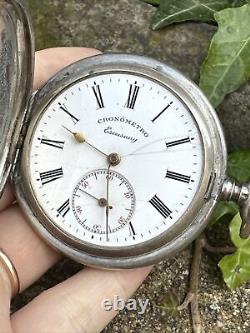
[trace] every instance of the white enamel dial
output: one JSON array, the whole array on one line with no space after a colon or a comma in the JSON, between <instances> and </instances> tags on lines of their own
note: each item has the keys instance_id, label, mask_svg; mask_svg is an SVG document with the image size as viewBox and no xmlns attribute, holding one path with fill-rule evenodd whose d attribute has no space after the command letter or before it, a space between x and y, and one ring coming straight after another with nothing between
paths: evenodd
<instances>
[{"instance_id":1,"label":"white enamel dial","mask_svg":"<svg viewBox=\"0 0 250 333\"><path fill-rule=\"evenodd\" d=\"M50 221L66 234L86 244L110 248L131 246L152 240L165 232L178 221L190 206L199 188L204 168L204 150L200 132L196 122L191 113L179 97L158 82L147 77L124 72L111 72L87 78L72 85L59 94L49 105L38 120L31 137L29 154L30 182L35 196L40 206ZM99 201L79 191L84 181L88 181L90 193L98 199L105 199L108 204L101 207ZM110 165L108 157L112 153L116 153L120 159L118 165ZM109 184L108 196L106 178L109 171L113 176Z\"/></svg>"}]
</instances>

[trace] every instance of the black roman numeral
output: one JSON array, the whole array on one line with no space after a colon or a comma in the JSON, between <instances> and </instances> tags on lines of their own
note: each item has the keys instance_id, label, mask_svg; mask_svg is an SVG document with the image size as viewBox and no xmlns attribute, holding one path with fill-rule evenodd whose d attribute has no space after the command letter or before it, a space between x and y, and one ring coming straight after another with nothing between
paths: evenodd
<instances>
[{"instance_id":1,"label":"black roman numeral","mask_svg":"<svg viewBox=\"0 0 250 333\"><path fill-rule=\"evenodd\" d=\"M40 173L40 179L37 180L41 180L42 184L43 185L44 185L51 182L63 177L63 172L62 168L58 168L60 169L57 169Z\"/></svg>"},{"instance_id":2,"label":"black roman numeral","mask_svg":"<svg viewBox=\"0 0 250 333\"><path fill-rule=\"evenodd\" d=\"M97 108L99 109L104 108L104 104L102 95L100 90L100 86L98 84L97 86L95 82L94 81L94 86L92 88L97 101Z\"/></svg>"},{"instance_id":3,"label":"black roman numeral","mask_svg":"<svg viewBox=\"0 0 250 333\"><path fill-rule=\"evenodd\" d=\"M164 218L171 217L172 212L157 196L156 194L151 200L148 201L152 204L152 205Z\"/></svg>"},{"instance_id":4,"label":"black roman numeral","mask_svg":"<svg viewBox=\"0 0 250 333\"><path fill-rule=\"evenodd\" d=\"M70 204L69 199L63 203L57 210L58 214L57 216L61 215L64 218L66 215L70 210Z\"/></svg>"},{"instance_id":5,"label":"black roman numeral","mask_svg":"<svg viewBox=\"0 0 250 333\"><path fill-rule=\"evenodd\" d=\"M135 230L133 226L132 222L129 222L129 226L130 236L135 236L136 234Z\"/></svg>"},{"instance_id":6,"label":"black roman numeral","mask_svg":"<svg viewBox=\"0 0 250 333\"><path fill-rule=\"evenodd\" d=\"M74 125L78 122L79 122L80 119L79 119L73 115L69 112L65 105L63 105L60 103L58 103L60 107L60 109L70 116L71 120L73 121Z\"/></svg>"},{"instance_id":7,"label":"black roman numeral","mask_svg":"<svg viewBox=\"0 0 250 333\"><path fill-rule=\"evenodd\" d=\"M132 109L134 109L135 105L138 95L140 87L136 84L138 83L136 81L134 85L130 84L129 95L127 101L125 105L125 107Z\"/></svg>"},{"instance_id":8,"label":"black roman numeral","mask_svg":"<svg viewBox=\"0 0 250 333\"><path fill-rule=\"evenodd\" d=\"M152 122L154 122L168 109L173 103L174 102L170 102L161 112L152 119Z\"/></svg>"},{"instance_id":9,"label":"black roman numeral","mask_svg":"<svg viewBox=\"0 0 250 333\"><path fill-rule=\"evenodd\" d=\"M191 177L192 176L188 176L174 172L168 170L166 174L166 178L168 178L179 181L186 183L190 183Z\"/></svg>"},{"instance_id":10,"label":"black roman numeral","mask_svg":"<svg viewBox=\"0 0 250 333\"><path fill-rule=\"evenodd\" d=\"M190 143L191 141L192 140L188 137L186 138L185 138L177 140L170 142L166 142L166 147L168 148L179 145L187 143Z\"/></svg>"},{"instance_id":11,"label":"black roman numeral","mask_svg":"<svg viewBox=\"0 0 250 333\"><path fill-rule=\"evenodd\" d=\"M65 142L63 141L59 141L47 139L43 138L44 139L38 138L41 142L41 144L47 145L53 147L60 149L63 149L64 147Z\"/></svg>"}]
</instances>

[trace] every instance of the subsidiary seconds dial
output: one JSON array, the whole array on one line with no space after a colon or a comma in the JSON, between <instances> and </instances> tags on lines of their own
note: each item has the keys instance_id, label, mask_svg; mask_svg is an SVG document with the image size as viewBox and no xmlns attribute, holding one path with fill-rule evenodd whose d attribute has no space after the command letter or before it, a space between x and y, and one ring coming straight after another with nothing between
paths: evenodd
<instances>
[{"instance_id":1,"label":"subsidiary seconds dial","mask_svg":"<svg viewBox=\"0 0 250 333\"><path fill-rule=\"evenodd\" d=\"M125 177L119 173L112 170L104 169L97 169L86 174L82 177L73 190L72 201L72 209L76 219L80 225L91 233L100 234L106 234L108 240L109 239L108 235L119 230L131 221L134 212L136 199L132 186Z\"/></svg>"}]
</instances>

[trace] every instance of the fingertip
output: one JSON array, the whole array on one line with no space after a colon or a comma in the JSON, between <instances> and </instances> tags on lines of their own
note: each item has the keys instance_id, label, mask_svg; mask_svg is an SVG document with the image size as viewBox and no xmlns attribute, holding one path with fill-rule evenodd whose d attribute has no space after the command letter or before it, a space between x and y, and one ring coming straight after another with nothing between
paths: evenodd
<instances>
[{"instance_id":1,"label":"fingertip","mask_svg":"<svg viewBox=\"0 0 250 333\"><path fill-rule=\"evenodd\" d=\"M0 212L4 210L10 206L11 206L15 199L14 193L10 185L11 184L7 184L7 186L5 188L1 198L0 199Z\"/></svg>"},{"instance_id":2,"label":"fingertip","mask_svg":"<svg viewBox=\"0 0 250 333\"><path fill-rule=\"evenodd\" d=\"M96 55L103 53L98 50L93 48L75 47L58 47L56 48L50 48L42 50L36 52L35 57L35 63L34 86L34 90L38 89L47 81L54 75L59 71L69 65L79 60L90 57Z\"/></svg>"}]
</instances>

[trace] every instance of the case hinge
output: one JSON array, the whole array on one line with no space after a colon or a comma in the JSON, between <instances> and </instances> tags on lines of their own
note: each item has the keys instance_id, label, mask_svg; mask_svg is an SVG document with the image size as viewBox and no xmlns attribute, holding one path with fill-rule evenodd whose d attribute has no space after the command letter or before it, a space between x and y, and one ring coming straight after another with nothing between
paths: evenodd
<instances>
[{"instance_id":1,"label":"case hinge","mask_svg":"<svg viewBox=\"0 0 250 333\"><path fill-rule=\"evenodd\" d=\"M25 113L25 116L22 123L20 134L18 138L18 142L17 142L15 154L12 166L11 175L12 180L15 184L18 180L17 177L16 168L19 162L19 158L25 139L27 131L27 128L30 120L31 110L31 106L33 103L35 95L37 91L35 91L31 96L27 105L27 109Z\"/></svg>"}]
</instances>

